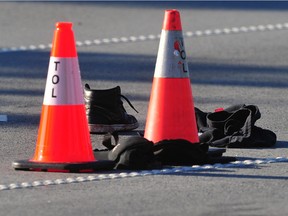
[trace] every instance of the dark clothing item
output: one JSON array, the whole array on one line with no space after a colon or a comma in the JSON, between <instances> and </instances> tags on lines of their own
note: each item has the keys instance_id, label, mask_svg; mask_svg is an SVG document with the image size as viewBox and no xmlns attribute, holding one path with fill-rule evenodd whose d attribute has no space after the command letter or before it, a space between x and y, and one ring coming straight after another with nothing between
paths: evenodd
<instances>
[{"instance_id":1,"label":"dark clothing item","mask_svg":"<svg viewBox=\"0 0 288 216\"><path fill-rule=\"evenodd\" d=\"M276 134L272 131L255 126L256 121L261 118L261 114L257 106L253 105L237 104L239 105L234 105L227 108L222 111L216 112L210 112L206 113L195 107L195 111L196 117L198 130L201 134L199 138L200 142L207 143L211 146L217 147L240 148L270 147L276 144Z\"/></svg>"}]
</instances>

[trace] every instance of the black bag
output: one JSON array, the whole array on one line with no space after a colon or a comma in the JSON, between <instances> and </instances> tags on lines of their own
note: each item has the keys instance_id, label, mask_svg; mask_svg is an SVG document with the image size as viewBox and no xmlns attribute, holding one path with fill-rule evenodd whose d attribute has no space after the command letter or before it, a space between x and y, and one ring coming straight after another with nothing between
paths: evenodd
<instances>
[{"instance_id":1,"label":"black bag","mask_svg":"<svg viewBox=\"0 0 288 216\"><path fill-rule=\"evenodd\" d=\"M195 112L196 116L198 131L202 133L199 138L201 143L202 142L208 143L210 146L219 147L239 148L260 147L270 147L276 144L276 134L272 131L255 126L255 122L262 116L257 106L252 105L238 104L239 105L234 105L227 108L222 111L210 113L206 113L195 107Z\"/></svg>"}]
</instances>

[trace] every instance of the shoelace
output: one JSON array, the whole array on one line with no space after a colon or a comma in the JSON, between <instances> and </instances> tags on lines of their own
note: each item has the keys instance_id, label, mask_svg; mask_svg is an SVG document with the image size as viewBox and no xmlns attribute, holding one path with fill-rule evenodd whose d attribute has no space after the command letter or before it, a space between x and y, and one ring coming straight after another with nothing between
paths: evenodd
<instances>
[{"instance_id":1,"label":"shoelace","mask_svg":"<svg viewBox=\"0 0 288 216\"><path fill-rule=\"evenodd\" d=\"M129 104L132 109L138 113L138 112L129 100L129 99L122 95L119 95L124 99L125 99L128 104Z\"/></svg>"}]
</instances>

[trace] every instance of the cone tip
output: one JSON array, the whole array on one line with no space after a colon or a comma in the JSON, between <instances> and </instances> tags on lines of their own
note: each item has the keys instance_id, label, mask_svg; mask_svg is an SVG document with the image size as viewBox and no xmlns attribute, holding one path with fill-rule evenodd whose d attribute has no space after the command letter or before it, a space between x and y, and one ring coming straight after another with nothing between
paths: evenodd
<instances>
[{"instance_id":1,"label":"cone tip","mask_svg":"<svg viewBox=\"0 0 288 216\"><path fill-rule=\"evenodd\" d=\"M58 22L54 25L56 26L56 30L55 30L52 44L52 48L50 56L57 57L77 57L76 45L75 43L74 34L72 28L72 22Z\"/></svg>"},{"instance_id":2,"label":"cone tip","mask_svg":"<svg viewBox=\"0 0 288 216\"><path fill-rule=\"evenodd\" d=\"M168 9L170 10L166 10L165 13L163 25L163 30L177 30L182 31L182 27L180 18L180 14L178 10L174 9Z\"/></svg>"},{"instance_id":3,"label":"cone tip","mask_svg":"<svg viewBox=\"0 0 288 216\"><path fill-rule=\"evenodd\" d=\"M68 29L72 29L72 22L57 22L56 25L57 30L64 29L62 28Z\"/></svg>"}]
</instances>

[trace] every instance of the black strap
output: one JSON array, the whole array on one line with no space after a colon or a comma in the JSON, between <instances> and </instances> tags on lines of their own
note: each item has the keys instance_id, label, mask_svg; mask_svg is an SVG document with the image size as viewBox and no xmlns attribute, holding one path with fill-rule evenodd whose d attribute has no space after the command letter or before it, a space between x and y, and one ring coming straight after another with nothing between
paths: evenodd
<instances>
[{"instance_id":1,"label":"black strap","mask_svg":"<svg viewBox=\"0 0 288 216\"><path fill-rule=\"evenodd\" d=\"M122 98L126 100L126 101L134 111L138 113L138 111L136 109L129 100L128 98L123 95L120 95Z\"/></svg>"},{"instance_id":2,"label":"black strap","mask_svg":"<svg viewBox=\"0 0 288 216\"><path fill-rule=\"evenodd\" d=\"M117 144L119 140L119 136L117 132L113 132L111 133L107 133L104 135L102 143L104 147L105 146L108 150L112 150ZM112 136L114 139L114 146L112 143Z\"/></svg>"}]
</instances>

